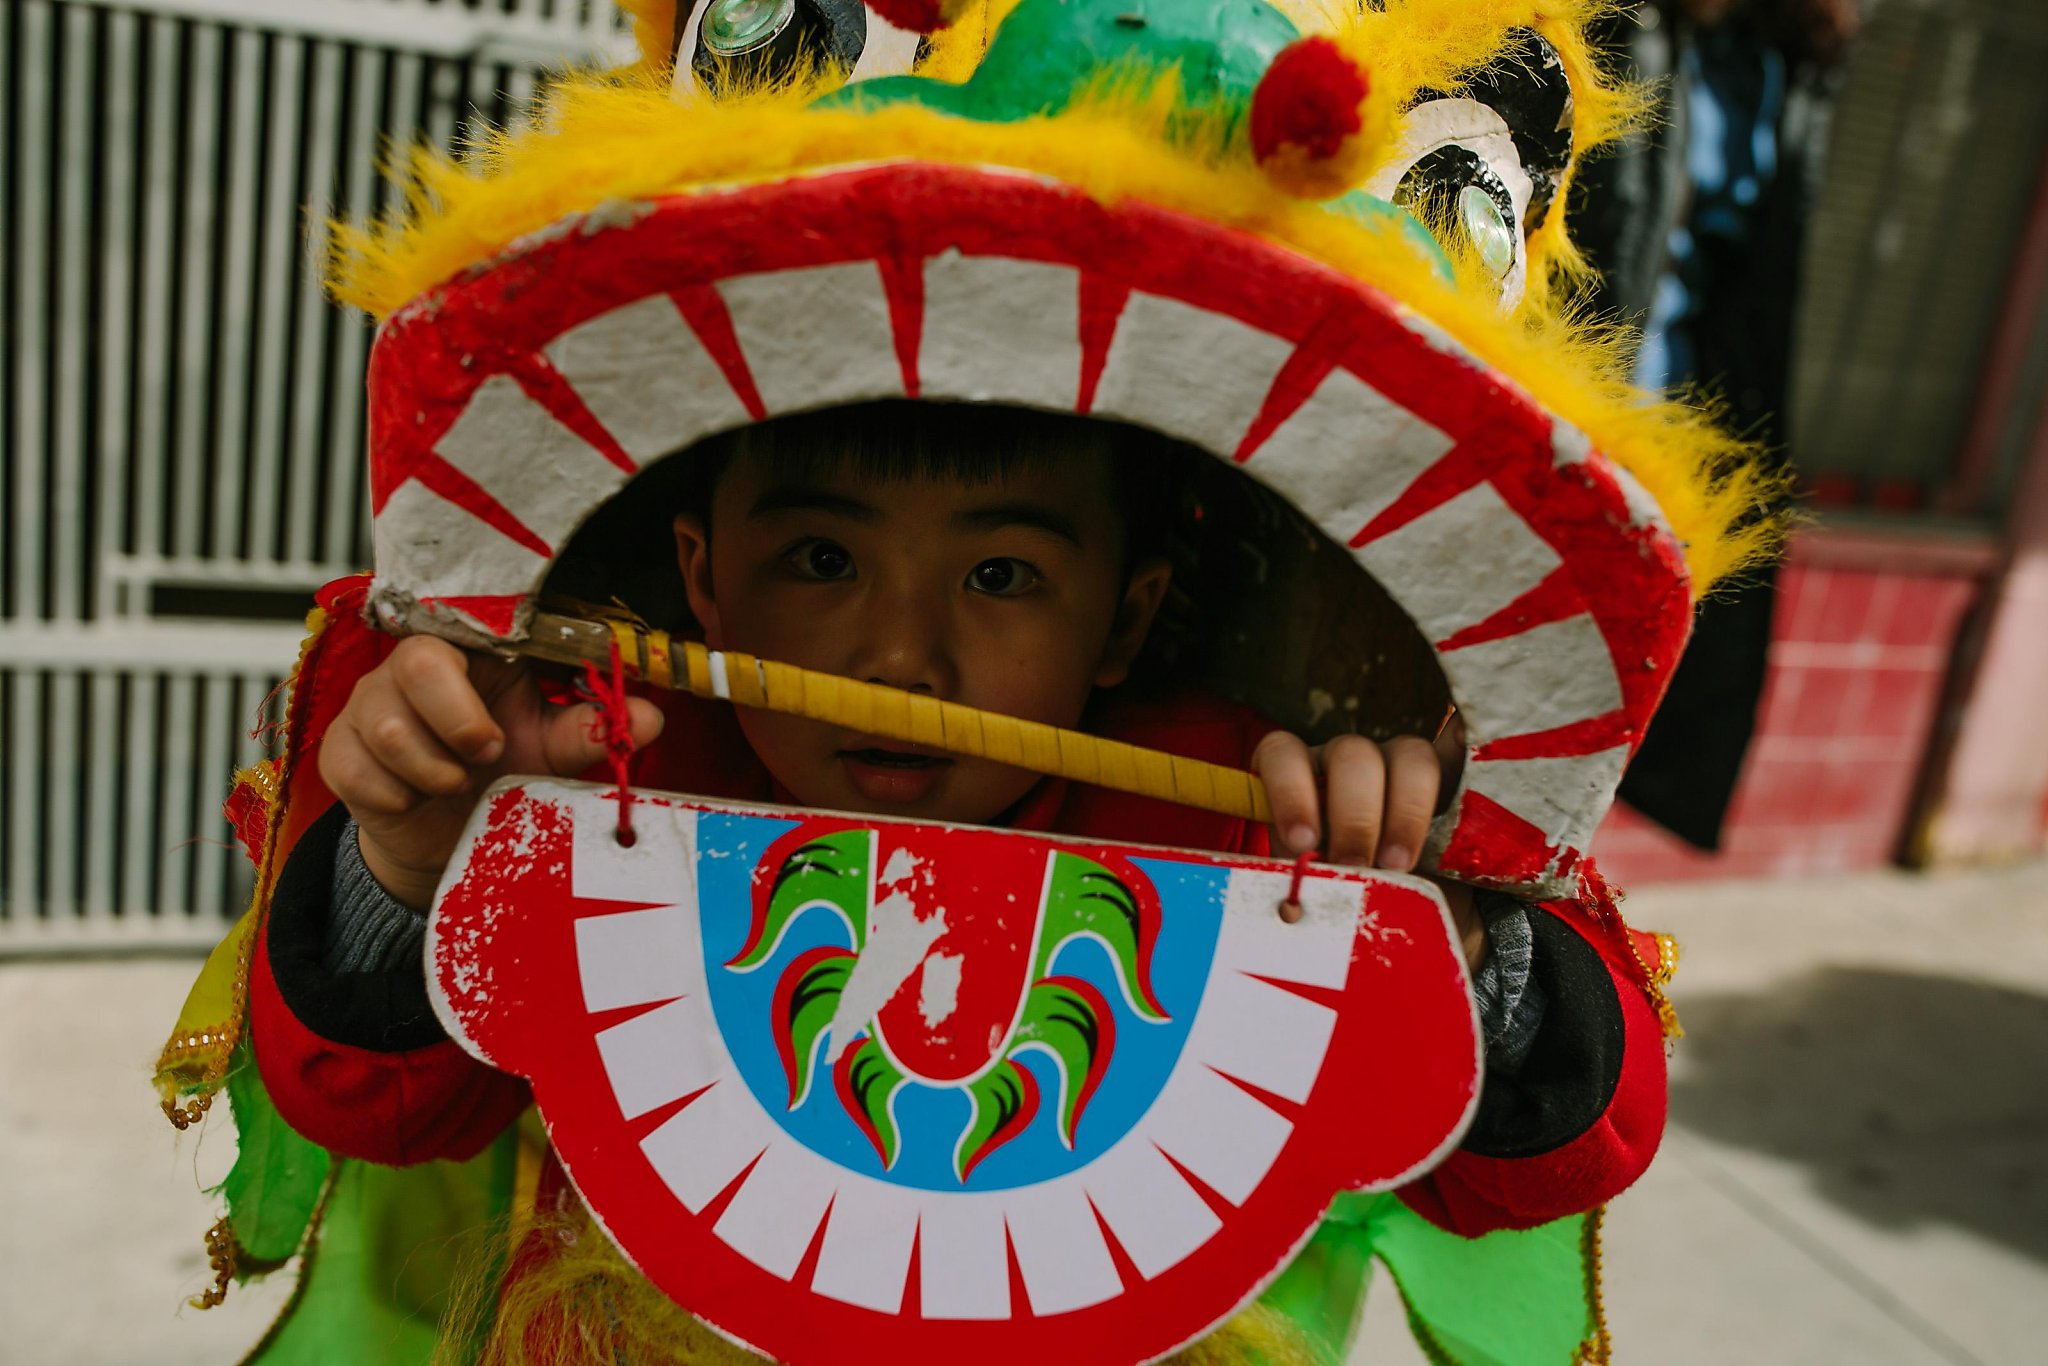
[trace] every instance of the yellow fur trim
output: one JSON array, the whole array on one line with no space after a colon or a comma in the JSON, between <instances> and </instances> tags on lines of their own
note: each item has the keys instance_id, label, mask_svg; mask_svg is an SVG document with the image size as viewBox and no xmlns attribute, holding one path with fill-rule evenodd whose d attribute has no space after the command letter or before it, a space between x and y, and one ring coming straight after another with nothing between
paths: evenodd
<instances>
[{"instance_id":1,"label":"yellow fur trim","mask_svg":"<svg viewBox=\"0 0 2048 1366\"><path fill-rule=\"evenodd\" d=\"M1295 249L1402 301L1441 327L1549 410L1577 427L1649 491L1684 545L1697 594L1767 555L1777 545L1778 523L1764 514L1780 491L1747 450L1694 408L1655 399L1626 384L1626 338L1580 325L1547 299L1537 298L1512 319L1501 316L1486 287L1446 285L1400 233L1278 194L1249 160L1166 140L1173 104L1169 81L1097 92L1057 116L996 125L949 117L921 106L898 105L871 112L804 109L800 93L765 94L729 104L681 103L645 81L583 79L564 82L540 128L496 134L465 165L415 149L404 171L408 208L382 222L335 226L330 277L337 298L381 317L530 233L609 201L646 199L711 186L767 181L846 165L904 160L1023 169L1072 185L1106 203L1135 199L1228 225Z\"/></svg>"}]
</instances>

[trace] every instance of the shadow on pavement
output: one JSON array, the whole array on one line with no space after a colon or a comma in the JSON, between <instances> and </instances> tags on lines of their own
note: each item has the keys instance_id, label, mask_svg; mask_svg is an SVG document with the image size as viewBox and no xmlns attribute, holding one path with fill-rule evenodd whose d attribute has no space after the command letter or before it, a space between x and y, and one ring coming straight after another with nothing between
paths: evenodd
<instances>
[{"instance_id":1,"label":"shadow on pavement","mask_svg":"<svg viewBox=\"0 0 2048 1366\"><path fill-rule=\"evenodd\" d=\"M1897 1228L1934 1220L2002 1242L2036 1261L2048 1262L2048 998L1984 983L1884 970L1830 967L1756 994L1699 996L1679 999L1687 1034L1672 1085L1673 1119L1695 1134L1807 1164L1819 1194L1874 1225Z\"/></svg>"}]
</instances>

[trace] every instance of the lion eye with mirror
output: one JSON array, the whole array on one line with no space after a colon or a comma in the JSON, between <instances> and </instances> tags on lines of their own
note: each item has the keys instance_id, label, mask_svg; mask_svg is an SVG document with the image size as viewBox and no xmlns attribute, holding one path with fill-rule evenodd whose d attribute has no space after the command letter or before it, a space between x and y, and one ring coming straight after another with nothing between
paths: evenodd
<instances>
[{"instance_id":1,"label":"lion eye with mirror","mask_svg":"<svg viewBox=\"0 0 2048 1366\"><path fill-rule=\"evenodd\" d=\"M1408 109L1401 151L1367 185L1368 190L1409 208L1454 256L1470 256L1498 282L1502 306L1511 308L1521 300L1527 280L1526 239L1544 222L1572 160L1573 97L1565 68L1555 48L1537 32L1517 30L1507 56L1475 77L1457 94L1429 94Z\"/></svg>"},{"instance_id":2,"label":"lion eye with mirror","mask_svg":"<svg viewBox=\"0 0 2048 1366\"><path fill-rule=\"evenodd\" d=\"M901 29L870 13L862 0L699 0L678 6L672 51L677 89L717 95L728 91L834 77L848 82L908 72L916 58L920 36Z\"/></svg>"}]
</instances>

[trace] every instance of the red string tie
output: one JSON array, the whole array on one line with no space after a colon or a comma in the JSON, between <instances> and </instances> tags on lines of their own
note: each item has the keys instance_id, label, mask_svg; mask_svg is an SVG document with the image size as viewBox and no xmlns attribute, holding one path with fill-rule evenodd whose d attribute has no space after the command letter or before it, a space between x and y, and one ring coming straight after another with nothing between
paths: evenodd
<instances>
[{"instance_id":1,"label":"red string tie","mask_svg":"<svg viewBox=\"0 0 2048 1366\"><path fill-rule=\"evenodd\" d=\"M1299 853L1294 863L1287 895L1279 907L1280 918L1287 923L1296 923L1302 918L1304 911L1301 895L1306 869L1315 856L1313 849Z\"/></svg>"},{"instance_id":2,"label":"red string tie","mask_svg":"<svg viewBox=\"0 0 2048 1366\"><path fill-rule=\"evenodd\" d=\"M594 663L586 662L579 692L595 707L590 733L590 739L602 742L617 787L618 809L617 842L623 847L632 847L638 839L630 817L634 797L630 777L630 763L634 748L631 733L629 705L618 641L610 641L608 679Z\"/></svg>"}]
</instances>

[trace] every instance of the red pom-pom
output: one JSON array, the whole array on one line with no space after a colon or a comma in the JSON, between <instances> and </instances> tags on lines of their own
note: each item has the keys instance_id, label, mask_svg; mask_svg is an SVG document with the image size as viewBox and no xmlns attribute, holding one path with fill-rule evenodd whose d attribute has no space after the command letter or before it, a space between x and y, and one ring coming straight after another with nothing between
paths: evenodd
<instances>
[{"instance_id":1,"label":"red pom-pom","mask_svg":"<svg viewBox=\"0 0 2048 1366\"><path fill-rule=\"evenodd\" d=\"M1350 188L1367 154L1385 132L1373 101L1371 77L1334 39L1318 35L1299 40L1280 51L1258 84L1251 103L1249 130L1253 154L1272 178L1291 193L1329 198Z\"/></svg>"},{"instance_id":2,"label":"red pom-pom","mask_svg":"<svg viewBox=\"0 0 2048 1366\"><path fill-rule=\"evenodd\" d=\"M1328 159L1341 152L1345 139L1363 128L1362 104L1370 92L1370 78L1327 36L1312 36L1291 44L1277 56L1256 88L1251 106L1250 133L1255 156L1262 162L1271 159L1284 146L1293 145L1315 159Z\"/></svg>"},{"instance_id":3,"label":"red pom-pom","mask_svg":"<svg viewBox=\"0 0 2048 1366\"><path fill-rule=\"evenodd\" d=\"M868 8L880 18L901 29L917 33L931 33L952 23L964 6L965 0L867 0Z\"/></svg>"}]
</instances>

